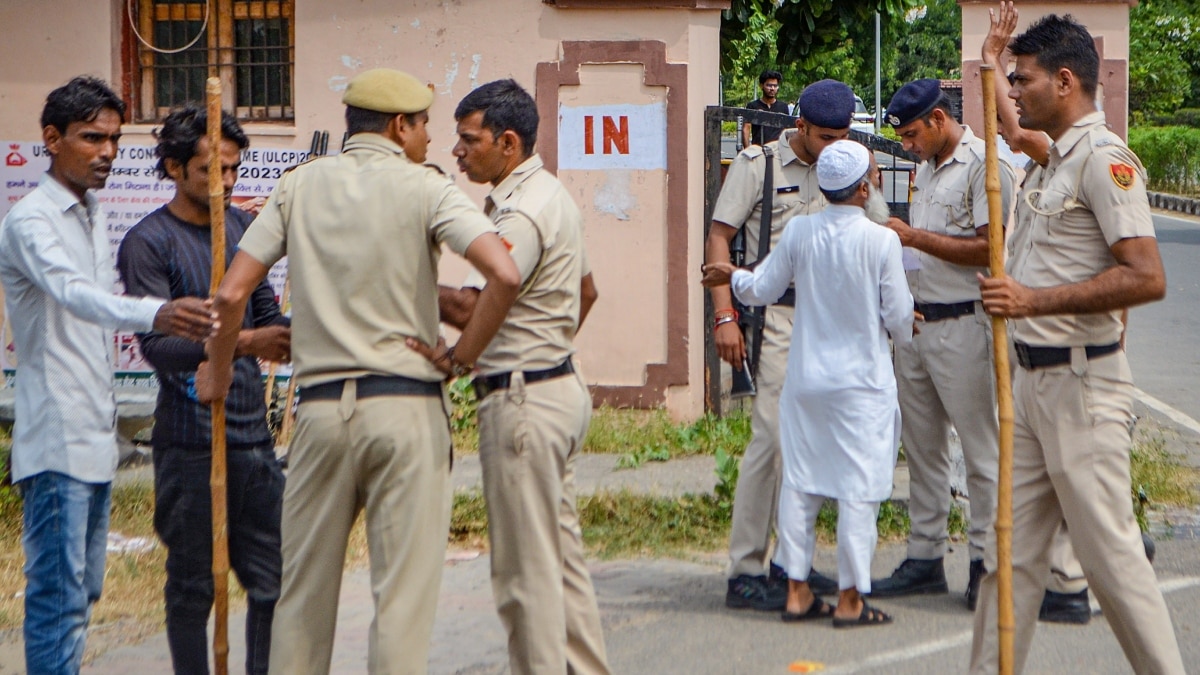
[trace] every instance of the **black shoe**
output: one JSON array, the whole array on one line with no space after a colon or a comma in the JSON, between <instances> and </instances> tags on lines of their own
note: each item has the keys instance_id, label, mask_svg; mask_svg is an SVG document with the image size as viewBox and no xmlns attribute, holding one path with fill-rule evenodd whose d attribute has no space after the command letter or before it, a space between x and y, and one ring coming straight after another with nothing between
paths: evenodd
<instances>
[{"instance_id":1,"label":"black shoe","mask_svg":"<svg viewBox=\"0 0 1200 675\"><path fill-rule=\"evenodd\" d=\"M1147 559L1152 565L1154 560L1156 551L1156 545L1153 539L1146 533L1142 533L1142 539Z\"/></svg>"},{"instance_id":2,"label":"black shoe","mask_svg":"<svg viewBox=\"0 0 1200 675\"><path fill-rule=\"evenodd\" d=\"M965 595L967 607L970 611L974 611L976 607L979 592L980 582L986 571L982 559L970 561L969 580Z\"/></svg>"},{"instance_id":3,"label":"black shoe","mask_svg":"<svg viewBox=\"0 0 1200 675\"><path fill-rule=\"evenodd\" d=\"M918 594L939 594L948 592L948 585L945 577L942 557L931 560L905 559L889 578L873 580L870 596L878 598L883 597L895 597Z\"/></svg>"},{"instance_id":4,"label":"black shoe","mask_svg":"<svg viewBox=\"0 0 1200 675\"><path fill-rule=\"evenodd\" d=\"M1039 621L1081 625L1089 623L1091 616L1091 609L1089 603L1088 592L1086 588L1078 593L1060 593L1047 590L1044 597L1039 613Z\"/></svg>"},{"instance_id":5,"label":"black shoe","mask_svg":"<svg viewBox=\"0 0 1200 675\"><path fill-rule=\"evenodd\" d=\"M809 587L815 595L833 595L839 593L839 588L838 581L822 574L813 568L810 571L808 579Z\"/></svg>"},{"instance_id":6,"label":"black shoe","mask_svg":"<svg viewBox=\"0 0 1200 675\"><path fill-rule=\"evenodd\" d=\"M816 595L833 595L839 592L838 581L820 573L811 567L807 582L812 592ZM768 582L782 581L786 592L787 575L783 568L771 561Z\"/></svg>"},{"instance_id":7,"label":"black shoe","mask_svg":"<svg viewBox=\"0 0 1200 675\"><path fill-rule=\"evenodd\" d=\"M771 583L766 575L753 576L749 575L741 575L733 579L729 579L725 603L727 607L734 609L742 609L749 608L761 611L781 611L786 608L787 596L787 584Z\"/></svg>"}]
</instances>

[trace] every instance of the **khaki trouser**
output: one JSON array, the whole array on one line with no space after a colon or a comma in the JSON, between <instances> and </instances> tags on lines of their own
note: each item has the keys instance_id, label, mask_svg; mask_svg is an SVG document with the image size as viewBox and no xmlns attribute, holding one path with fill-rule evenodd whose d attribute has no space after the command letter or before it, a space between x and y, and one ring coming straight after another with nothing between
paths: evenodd
<instances>
[{"instance_id":1,"label":"khaki trouser","mask_svg":"<svg viewBox=\"0 0 1200 675\"><path fill-rule=\"evenodd\" d=\"M338 601L348 534L357 515L364 509L375 611L368 642L368 673L390 674L425 673L448 536L450 513L449 486L450 440L445 403L441 397L383 396L355 400L355 386L352 380L345 387L341 401L311 401L300 404L284 498L282 528L283 575L281 596L275 611L270 662L270 672L285 675L329 673Z\"/></svg>"},{"instance_id":2,"label":"khaki trouser","mask_svg":"<svg viewBox=\"0 0 1200 675\"><path fill-rule=\"evenodd\" d=\"M1064 518L1084 573L1135 673L1184 673L1184 669L1168 611L1143 548L1130 497L1130 459L1133 387L1124 351L1087 361L1081 346L1072 350L1072 364L1030 371L1018 368L1014 381L1013 535L1012 540L1015 672L1022 672L1034 633L1043 590L1050 574L1050 546ZM996 574L990 571L983 579L976 615L971 664L972 673L990 674L998 671ZM996 569L995 534L988 539L986 568Z\"/></svg>"},{"instance_id":3,"label":"khaki trouser","mask_svg":"<svg viewBox=\"0 0 1200 675\"><path fill-rule=\"evenodd\" d=\"M608 674L602 628L591 579L585 564L574 483L574 459L581 450L591 416L591 399L580 373L526 385L520 372L513 374L510 388L491 393L479 404L480 456L489 524L492 584L498 613L507 631L510 667L514 674L553 673Z\"/></svg>"},{"instance_id":4,"label":"khaki trouser","mask_svg":"<svg viewBox=\"0 0 1200 675\"><path fill-rule=\"evenodd\" d=\"M741 459L732 517L730 541L730 578L745 574L755 576L763 574L768 562L771 533L775 526L782 473L779 419L779 400L786 373L787 357L792 331L794 309L789 307L769 306L766 310L766 319L756 381L757 394L753 404L751 425L752 437Z\"/></svg>"},{"instance_id":5,"label":"khaki trouser","mask_svg":"<svg viewBox=\"0 0 1200 675\"><path fill-rule=\"evenodd\" d=\"M895 366L902 419L902 439L910 474L910 504L911 529L907 557L925 560L941 558L946 554L951 498L950 488L953 468L950 453L950 424L955 426L962 444L970 503L970 517L968 529L969 556L972 560L983 559L985 539L994 519L998 470L998 423L990 319L976 302L976 313L960 317L922 323L912 342L895 346Z\"/></svg>"}]
</instances>

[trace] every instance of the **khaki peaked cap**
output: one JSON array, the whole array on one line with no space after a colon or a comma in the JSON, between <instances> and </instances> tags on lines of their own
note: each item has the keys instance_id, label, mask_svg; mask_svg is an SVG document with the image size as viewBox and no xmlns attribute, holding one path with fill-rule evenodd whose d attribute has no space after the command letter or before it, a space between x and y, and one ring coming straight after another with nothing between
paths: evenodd
<instances>
[{"instance_id":1,"label":"khaki peaked cap","mask_svg":"<svg viewBox=\"0 0 1200 675\"><path fill-rule=\"evenodd\" d=\"M433 93L431 89L409 74L389 68L380 68L363 71L350 80L341 101L346 105L382 113L401 114L415 113L428 109L433 101Z\"/></svg>"}]
</instances>

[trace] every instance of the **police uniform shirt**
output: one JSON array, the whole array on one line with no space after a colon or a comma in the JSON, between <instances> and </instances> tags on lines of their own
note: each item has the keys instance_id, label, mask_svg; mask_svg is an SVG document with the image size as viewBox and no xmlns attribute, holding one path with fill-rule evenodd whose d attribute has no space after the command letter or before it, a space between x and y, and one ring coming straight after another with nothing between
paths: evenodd
<instances>
[{"instance_id":1,"label":"police uniform shirt","mask_svg":"<svg viewBox=\"0 0 1200 675\"><path fill-rule=\"evenodd\" d=\"M985 177L985 142L974 135L970 128L964 126L964 133L952 155L939 166L935 158L921 163L917 169L912 190L911 209L911 224L913 228L956 237L977 237L977 228L990 224ZM917 303L955 303L980 299L981 295L976 273L987 273L987 267L967 266L949 262L923 251L908 249L919 261L919 269L911 269L907 273L910 289ZM1007 164L1000 162L1002 213L1008 213L1013 192L1013 172Z\"/></svg>"},{"instance_id":2,"label":"police uniform shirt","mask_svg":"<svg viewBox=\"0 0 1200 675\"><path fill-rule=\"evenodd\" d=\"M1012 267L1015 251L1028 247L1027 235L1032 225L1033 212L1027 208L1022 208L1019 199L1013 212L1013 224L1006 234L1006 274L1012 275ZM1018 197L1022 197L1028 190L1040 190L1044 179L1044 167L1032 159L1027 162L1025 169L1025 174L1021 182Z\"/></svg>"},{"instance_id":3,"label":"police uniform shirt","mask_svg":"<svg viewBox=\"0 0 1200 675\"><path fill-rule=\"evenodd\" d=\"M574 353L573 342L580 312L580 280L590 272L584 248L582 229L583 217L576 204L559 180L544 168L539 155L533 155L518 166L490 192L487 198L487 208L520 272L523 282L520 294L502 326L476 364L483 374L547 369L560 365ZM475 271L464 283L465 287L482 288L484 279Z\"/></svg>"},{"instance_id":4,"label":"police uniform shirt","mask_svg":"<svg viewBox=\"0 0 1200 675\"><path fill-rule=\"evenodd\" d=\"M1018 218L1029 218L1030 230L1015 250L1011 266L1013 279L1033 289L1082 282L1117 264L1110 247L1125 237L1155 237L1146 191L1144 167L1121 139L1107 128L1103 112L1092 112L1079 120L1051 146L1040 189L1027 186L1018 201ZM1036 346L1078 346L1111 344L1121 339L1120 309L1102 313L1050 315L1015 320L1014 339Z\"/></svg>"},{"instance_id":5,"label":"police uniform shirt","mask_svg":"<svg viewBox=\"0 0 1200 675\"><path fill-rule=\"evenodd\" d=\"M738 228L745 224L746 265L757 260L764 172L763 146L752 146L740 152L730 167L712 215L713 220ZM827 203L819 189L815 164L810 165L797 157L789 142L800 130L790 129L783 132L779 140L766 144L774 151L774 157L771 235L772 248L777 244L785 226L792 217L821 211Z\"/></svg>"},{"instance_id":6,"label":"police uniform shirt","mask_svg":"<svg viewBox=\"0 0 1200 675\"><path fill-rule=\"evenodd\" d=\"M351 137L340 155L313 160L286 173L241 241L240 249L268 267L287 254L293 293L292 355L298 385L303 386L374 373L401 375L429 382L445 378L428 360L404 344L409 335L431 345L438 339L437 272L441 244L462 255L477 236L496 230L488 218L449 179L406 158L400 146L378 134L362 133Z\"/></svg>"}]
</instances>

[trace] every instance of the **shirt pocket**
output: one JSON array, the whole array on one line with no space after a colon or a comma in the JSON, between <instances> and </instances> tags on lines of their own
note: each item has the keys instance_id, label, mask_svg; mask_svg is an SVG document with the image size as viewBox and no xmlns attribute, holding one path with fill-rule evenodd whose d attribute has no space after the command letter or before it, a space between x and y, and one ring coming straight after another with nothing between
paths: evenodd
<instances>
[{"instance_id":1,"label":"shirt pocket","mask_svg":"<svg viewBox=\"0 0 1200 675\"><path fill-rule=\"evenodd\" d=\"M930 230L944 233L951 236L975 236L975 228L967 205L966 194L962 189L938 189L929 196L929 212L930 220L926 221Z\"/></svg>"},{"instance_id":2,"label":"shirt pocket","mask_svg":"<svg viewBox=\"0 0 1200 675\"><path fill-rule=\"evenodd\" d=\"M772 212L774 222L780 222L779 218L783 218L782 224L796 216L810 214L809 201L802 193L800 186L779 186L773 195Z\"/></svg>"}]
</instances>

